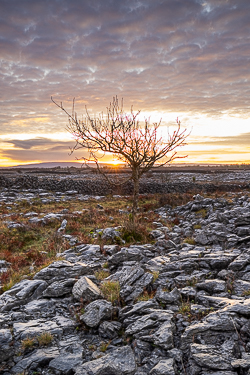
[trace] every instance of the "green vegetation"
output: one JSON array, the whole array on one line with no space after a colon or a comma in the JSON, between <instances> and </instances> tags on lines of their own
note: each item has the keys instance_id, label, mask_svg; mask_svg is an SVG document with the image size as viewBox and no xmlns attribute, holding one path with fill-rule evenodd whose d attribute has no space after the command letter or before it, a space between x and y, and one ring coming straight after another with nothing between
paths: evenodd
<instances>
[{"instance_id":1,"label":"green vegetation","mask_svg":"<svg viewBox=\"0 0 250 375\"><path fill-rule=\"evenodd\" d=\"M110 275L109 271L103 269L103 270L96 271L94 275L95 275L96 279L100 281L101 280L105 279L106 277L110 276Z\"/></svg>"},{"instance_id":2,"label":"green vegetation","mask_svg":"<svg viewBox=\"0 0 250 375\"><path fill-rule=\"evenodd\" d=\"M196 243L195 239L190 237L186 237L188 238L185 238L183 242L191 245L195 245Z\"/></svg>"},{"instance_id":3,"label":"green vegetation","mask_svg":"<svg viewBox=\"0 0 250 375\"><path fill-rule=\"evenodd\" d=\"M28 337L25 339L21 341L21 348L23 351L31 349L38 345L40 347L49 345L52 341L53 339L53 335L49 332L44 332L39 335L35 337L32 338Z\"/></svg>"},{"instance_id":4,"label":"green vegetation","mask_svg":"<svg viewBox=\"0 0 250 375\"><path fill-rule=\"evenodd\" d=\"M110 341L106 343L104 342L102 342L99 349L101 352L106 352L107 349L110 344L111 341Z\"/></svg>"},{"instance_id":5,"label":"green vegetation","mask_svg":"<svg viewBox=\"0 0 250 375\"><path fill-rule=\"evenodd\" d=\"M42 346L46 346L50 344L51 343L53 339L53 335L49 332L43 332L41 335L37 336L37 340L40 347Z\"/></svg>"},{"instance_id":6,"label":"green vegetation","mask_svg":"<svg viewBox=\"0 0 250 375\"><path fill-rule=\"evenodd\" d=\"M188 301L184 302L183 300L179 308L178 313L183 315L186 320L190 322L194 321L195 320L200 320L210 313L213 312L214 309L212 307L204 310L199 310L196 312L192 312L191 309L191 303Z\"/></svg>"},{"instance_id":7,"label":"green vegetation","mask_svg":"<svg viewBox=\"0 0 250 375\"><path fill-rule=\"evenodd\" d=\"M156 292L157 291L152 291L150 294L148 291L144 291L143 294L140 295L137 299L137 301L148 301L148 300L153 298Z\"/></svg>"},{"instance_id":8,"label":"green vegetation","mask_svg":"<svg viewBox=\"0 0 250 375\"><path fill-rule=\"evenodd\" d=\"M33 348L36 344L36 340L35 338L31 338L27 337L27 338L21 341L23 351L24 350L25 350Z\"/></svg>"},{"instance_id":9,"label":"green vegetation","mask_svg":"<svg viewBox=\"0 0 250 375\"><path fill-rule=\"evenodd\" d=\"M23 278L32 278L34 274L54 261L59 259L56 254L61 253L70 247L69 243L56 231L60 226L62 220L55 220L51 221L47 224L33 224L29 222L29 217L24 217L28 212L33 211L37 213L39 218L44 216L49 213L61 213L68 209L67 224L64 234L76 236L79 244L84 243L89 243L103 245L110 243L110 241L105 241L96 235L96 230L111 227L121 226L121 237L126 241L126 245L139 242L144 243L148 243L152 241L149 236L150 231L154 229L151 223L160 217L152 211L147 213L147 218L145 218L145 211L150 208L152 210L159 207L159 195L150 195L142 196L139 202L139 213L136 221L133 225L129 220L128 209L128 204L132 204L132 199L127 199L122 197L115 199L111 196L106 197L102 202L103 209L98 209L96 200L92 199L85 201L74 200L62 202L53 202L42 204L41 199L34 199L31 204L26 201L18 201L15 207L15 212L8 217L8 220L21 224L21 228L11 229L8 228L6 218L0 218L0 241L1 245L0 258L10 263L12 267L0 275L1 293L8 290ZM1 213L6 214L12 213L6 204L1 204ZM108 269L108 263L102 267ZM71 214L76 211L81 213ZM117 239L117 243L122 245ZM125 212L121 214L121 210Z\"/></svg>"},{"instance_id":10,"label":"green vegetation","mask_svg":"<svg viewBox=\"0 0 250 375\"><path fill-rule=\"evenodd\" d=\"M119 301L120 297L120 286L118 281L104 281L100 287L101 290L104 295L105 299L111 302Z\"/></svg>"},{"instance_id":11,"label":"green vegetation","mask_svg":"<svg viewBox=\"0 0 250 375\"><path fill-rule=\"evenodd\" d=\"M250 290L245 290L242 294L242 296L246 296L244 297L250 296Z\"/></svg>"},{"instance_id":12,"label":"green vegetation","mask_svg":"<svg viewBox=\"0 0 250 375\"><path fill-rule=\"evenodd\" d=\"M155 271L151 272L153 275L153 282L154 282L158 279L159 275L159 271Z\"/></svg>"},{"instance_id":13,"label":"green vegetation","mask_svg":"<svg viewBox=\"0 0 250 375\"><path fill-rule=\"evenodd\" d=\"M16 202L16 205L11 208L5 203L0 204L1 214L11 215L7 217L0 217L0 259L5 260L11 264L11 268L0 274L1 293L8 290L23 278L32 278L34 274L54 261L60 259L56 256L71 247L67 241L57 232L62 220L53 220L46 224L32 224L25 215L31 211L35 211L40 219L49 213L57 213L68 212L66 229L63 234L77 236L78 244L91 243L100 245L102 250L104 245L113 242L109 240L105 241L97 235L97 231L109 227L115 227L120 226L121 239L125 242L125 247L137 243L153 243L150 233L155 228L152 223L159 220L159 216L154 210L165 205L169 205L173 207L186 203L192 199L193 193L175 193L139 195L138 213L134 222L129 219L133 198L106 196L101 203L103 209L99 209L97 201L93 199L86 201L81 201L74 199L67 201L42 203L40 198L35 198L31 204L25 200ZM163 224L170 227L180 223L180 218L176 217L170 221ZM22 225L18 228L14 229L8 228L8 220ZM195 245L195 239L187 238L183 241ZM96 276L99 281L107 276L103 272ZM114 242L121 246L124 246L119 237ZM197 211L197 215L206 215L206 210ZM104 263L103 269L108 268L108 263Z\"/></svg>"},{"instance_id":14,"label":"green vegetation","mask_svg":"<svg viewBox=\"0 0 250 375\"><path fill-rule=\"evenodd\" d=\"M193 229L201 229L201 225L199 224L197 224L193 226Z\"/></svg>"},{"instance_id":15,"label":"green vegetation","mask_svg":"<svg viewBox=\"0 0 250 375\"><path fill-rule=\"evenodd\" d=\"M202 217L202 218L206 218L207 214L207 210L204 208L205 209L201 209L197 211L196 210L196 214Z\"/></svg>"}]
</instances>

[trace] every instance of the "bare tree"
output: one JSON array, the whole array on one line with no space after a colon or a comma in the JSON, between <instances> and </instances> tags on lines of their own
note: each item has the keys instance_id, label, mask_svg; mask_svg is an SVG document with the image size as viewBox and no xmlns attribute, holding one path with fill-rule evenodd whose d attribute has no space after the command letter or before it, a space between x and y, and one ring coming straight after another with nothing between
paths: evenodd
<instances>
[{"instance_id":1,"label":"bare tree","mask_svg":"<svg viewBox=\"0 0 250 375\"><path fill-rule=\"evenodd\" d=\"M105 155L109 153L115 155L118 160L127 163L131 170L131 177L134 187L133 196L132 219L134 220L138 207L139 187L139 181L142 175L149 171L155 165L158 167L163 166L179 157L175 148L186 145L185 141L188 135L186 129L181 131L180 122L177 118L177 128L172 134L168 134L167 139L164 140L159 134L159 130L160 122L150 125L148 120L145 120L143 126L138 119L139 111L135 113L132 108L129 114L124 113L123 106L119 107L118 98L114 97L112 102L107 109L107 116L102 114L97 117L92 118L87 110L85 118L80 120L75 111L74 100L71 114L65 110L62 103L57 104L51 96L51 101L67 114L69 122L67 129L73 136L76 142L72 152L80 147L85 148L88 152L88 157L83 158L86 163L93 162L95 163L99 172L102 172L99 165L99 161L101 157L101 151Z\"/></svg>"}]
</instances>

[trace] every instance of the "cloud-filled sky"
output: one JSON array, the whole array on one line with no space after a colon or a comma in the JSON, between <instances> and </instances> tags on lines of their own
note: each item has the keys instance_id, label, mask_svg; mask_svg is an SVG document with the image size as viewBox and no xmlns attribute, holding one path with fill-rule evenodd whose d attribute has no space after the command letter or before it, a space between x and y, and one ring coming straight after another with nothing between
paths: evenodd
<instances>
[{"instance_id":1,"label":"cloud-filled sky","mask_svg":"<svg viewBox=\"0 0 250 375\"><path fill-rule=\"evenodd\" d=\"M185 162L250 162L250 0L54 0L0 0L0 166L43 161L74 161L76 155L69 156L68 149L73 145L71 135L66 132L67 118L50 100L51 96L70 110L74 96L78 113L85 113L85 104L93 115L104 110L115 95L123 99L125 109L133 108L140 109L145 117L151 117L152 121L162 119L163 126L173 124L177 116L181 119L182 125L192 131L188 141L189 145L181 150L180 154L189 154Z\"/></svg>"}]
</instances>

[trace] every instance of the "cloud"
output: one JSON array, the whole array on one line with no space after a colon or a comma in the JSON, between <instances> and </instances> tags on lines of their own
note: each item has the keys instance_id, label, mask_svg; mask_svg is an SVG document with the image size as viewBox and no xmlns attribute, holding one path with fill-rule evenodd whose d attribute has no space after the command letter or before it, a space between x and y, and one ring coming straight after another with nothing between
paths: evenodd
<instances>
[{"instance_id":1,"label":"cloud","mask_svg":"<svg viewBox=\"0 0 250 375\"><path fill-rule=\"evenodd\" d=\"M15 148L26 150L35 149L33 148L38 148L43 151L47 149L55 150L56 149L61 149L69 147L70 143L68 142L61 142L55 141L51 139L45 138L39 137L41 138L36 138L24 140L20 140L16 139L4 141L4 143L8 143L12 144Z\"/></svg>"},{"instance_id":2,"label":"cloud","mask_svg":"<svg viewBox=\"0 0 250 375\"><path fill-rule=\"evenodd\" d=\"M236 147L236 146L240 147L244 147L250 150L250 131L249 133L245 133L234 136L216 137L208 137L210 138L204 140L201 138L199 138L198 143L202 144L217 146L223 146L223 145Z\"/></svg>"},{"instance_id":3,"label":"cloud","mask_svg":"<svg viewBox=\"0 0 250 375\"><path fill-rule=\"evenodd\" d=\"M22 150L30 150L36 147L45 147L42 140L37 140L36 146L32 142L20 143L14 136L21 129L27 134L55 132L67 126L67 118L49 101L52 95L56 101L63 101L66 107L70 110L73 97L77 98L79 114L85 112L85 105L95 113L104 110L114 95L124 98L125 110L132 106L143 111L160 111L185 112L213 117L225 113L238 114L244 117L249 116L250 81L249 58L250 52L249 25L250 3L245 0L240 0L236 2L220 0L147 0L143 1L135 0L122 1L112 0L103 1L99 0L54 0L46 1L22 0L2 0L0 6L0 38L1 58L0 73L1 95L0 104L3 109L0 124L1 134L13 134L13 138ZM47 117L45 122L37 122L33 119ZM47 143L46 147L61 147Z\"/></svg>"},{"instance_id":4,"label":"cloud","mask_svg":"<svg viewBox=\"0 0 250 375\"><path fill-rule=\"evenodd\" d=\"M13 148L6 149L2 148L1 153L1 158L5 158L16 161L17 160L22 161L51 161L55 160L60 161L75 161L76 158L81 158L82 156L86 156L86 151L83 149L76 150L72 155L71 150L74 145L73 141L69 142L63 141L57 141L47 138L38 137L33 139L21 140L15 139L4 141L2 141L2 144L11 144Z\"/></svg>"}]
</instances>

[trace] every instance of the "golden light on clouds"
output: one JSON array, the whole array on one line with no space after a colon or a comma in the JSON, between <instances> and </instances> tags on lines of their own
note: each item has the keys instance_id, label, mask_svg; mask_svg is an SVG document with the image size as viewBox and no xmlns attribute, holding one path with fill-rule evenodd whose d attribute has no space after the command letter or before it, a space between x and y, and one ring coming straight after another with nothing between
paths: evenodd
<instances>
[{"instance_id":1,"label":"golden light on clouds","mask_svg":"<svg viewBox=\"0 0 250 375\"><path fill-rule=\"evenodd\" d=\"M0 166L50 161L76 161L75 157L80 158L84 149L70 155L69 150L74 144L72 136L66 132L67 118L51 101L51 95L58 103L62 102L67 110L71 113L73 97L75 98L78 117L85 116L85 105L92 116L104 112L115 94L123 100L125 111L141 110L140 117L142 121L146 118L153 122L162 121L161 134L165 137L174 130L177 116L181 121L182 126L191 132L187 146L178 150L181 156L188 154L188 158L176 160L187 163L215 163L250 162L250 96L249 83L250 79L249 60L250 50L248 29L249 25L250 3L243 1L234 2L209 0L204 1L190 0L148 0L142 3L135 0L120 2L65 0L60 8L57 0L50 0L50 6L41 1L28 0L22 1L14 0L1 2L1 30L2 36L0 74L1 93L0 144ZM108 155L103 160L113 162L113 157Z\"/></svg>"}]
</instances>

